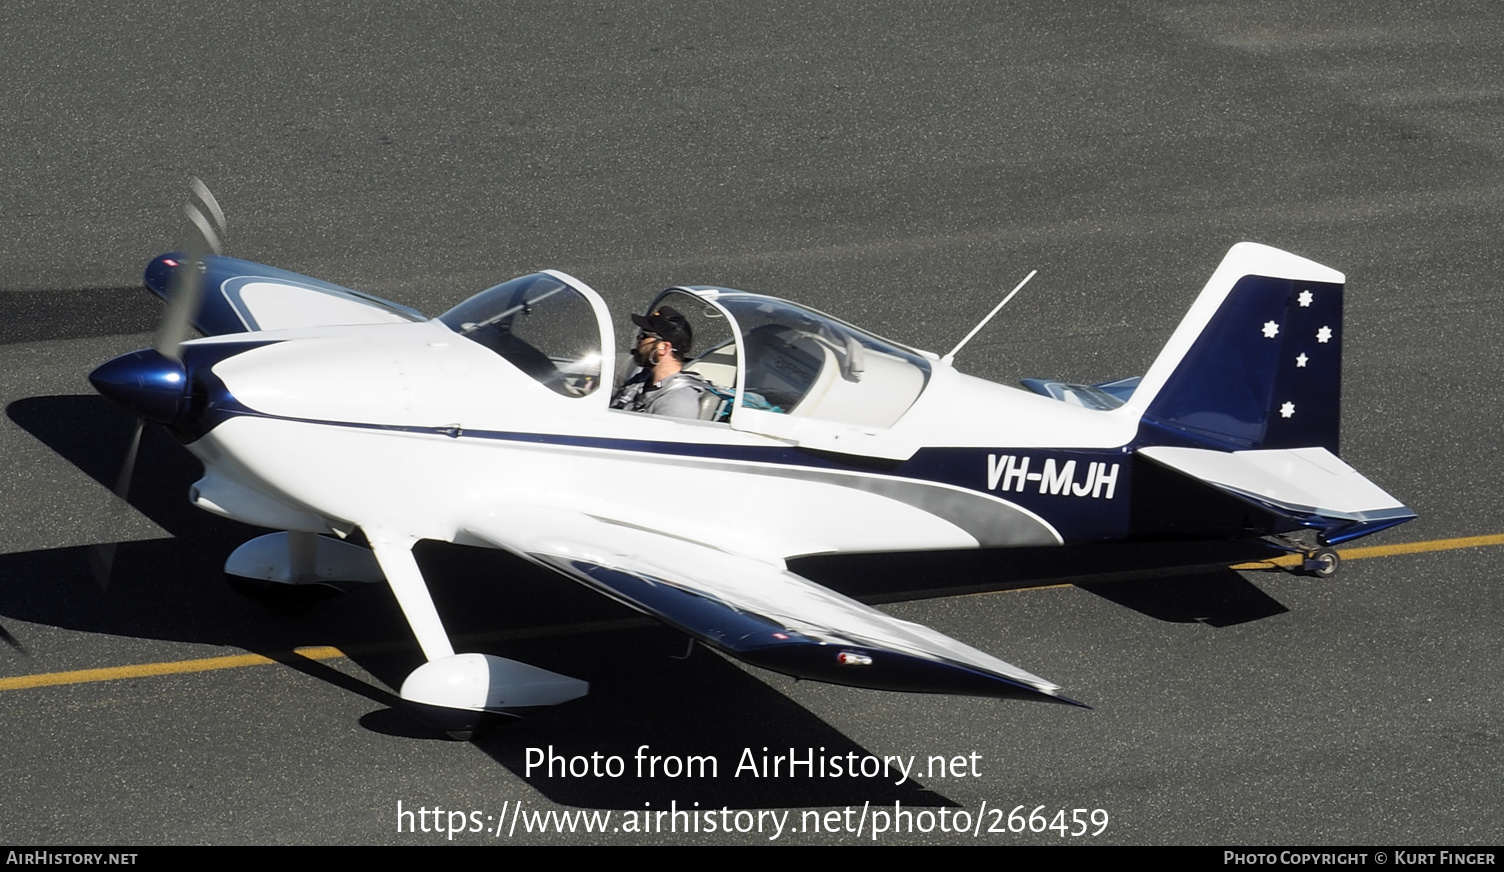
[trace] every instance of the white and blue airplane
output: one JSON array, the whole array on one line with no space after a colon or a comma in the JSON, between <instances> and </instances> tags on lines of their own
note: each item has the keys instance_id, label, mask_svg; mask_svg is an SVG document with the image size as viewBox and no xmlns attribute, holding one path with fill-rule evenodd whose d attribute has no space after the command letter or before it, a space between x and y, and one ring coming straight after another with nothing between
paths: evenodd
<instances>
[{"instance_id":1,"label":"white and blue airplane","mask_svg":"<svg viewBox=\"0 0 1504 872\"><path fill-rule=\"evenodd\" d=\"M695 330L690 368L718 387L703 396L700 421L611 410L612 387L623 375L610 312L594 289L552 269L500 283L431 320L408 308L304 276L227 257L164 255L147 266L145 284L164 299L202 297L193 320L206 339L160 338L156 347L115 358L90 375L97 390L142 420L164 426L205 466L188 499L203 510L273 530L233 551L225 572L269 587L380 581L390 586L427 660L404 680L400 696L441 729L465 734L489 713L513 714L585 695L586 682L489 654L456 653L411 550L420 539L501 548L652 616L721 652L778 673L858 687L1070 702L1055 684L921 625L899 620L788 571L785 561L798 555L1055 545L1116 540L1275 537L1319 575L1335 570L1334 545L1402 523L1416 515L1338 458L1343 274L1268 246L1242 242L1230 251L1144 376L1094 385L1028 380L1024 391L964 375L938 354L903 346L783 299L716 287L676 287L658 294L648 309L677 308Z\"/></svg>"}]
</instances>

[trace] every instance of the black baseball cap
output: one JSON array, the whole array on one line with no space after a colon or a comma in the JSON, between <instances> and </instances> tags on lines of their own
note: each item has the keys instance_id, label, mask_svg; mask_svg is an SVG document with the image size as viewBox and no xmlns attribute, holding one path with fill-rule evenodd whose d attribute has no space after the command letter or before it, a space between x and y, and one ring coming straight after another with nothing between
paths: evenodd
<instances>
[{"instance_id":1,"label":"black baseball cap","mask_svg":"<svg viewBox=\"0 0 1504 872\"><path fill-rule=\"evenodd\" d=\"M664 306L647 315L631 314L631 321L643 331L668 342L681 354L688 354L692 344L692 331L688 321L681 313L670 307Z\"/></svg>"}]
</instances>

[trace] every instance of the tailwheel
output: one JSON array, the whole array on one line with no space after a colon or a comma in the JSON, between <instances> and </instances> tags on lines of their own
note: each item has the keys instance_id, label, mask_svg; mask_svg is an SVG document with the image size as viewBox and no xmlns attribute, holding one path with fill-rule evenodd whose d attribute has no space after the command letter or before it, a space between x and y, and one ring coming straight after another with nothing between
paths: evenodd
<instances>
[{"instance_id":1,"label":"tailwheel","mask_svg":"<svg viewBox=\"0 0 1504 872\"><path fill-rule=\"evenodd\" d=\"M1336 574L1340 566L1340 557L1334 549L1328 548L1319 548L1305 553L1302 568L1303 572L1315 578L1331 578Z\"/></svg>"}]
</instances>

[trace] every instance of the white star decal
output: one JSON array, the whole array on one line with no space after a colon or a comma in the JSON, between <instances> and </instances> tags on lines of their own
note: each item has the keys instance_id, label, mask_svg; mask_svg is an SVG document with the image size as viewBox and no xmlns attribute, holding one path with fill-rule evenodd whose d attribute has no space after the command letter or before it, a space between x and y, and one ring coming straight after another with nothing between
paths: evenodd
<instances>
[{"instance_id":1,"label":"white star decal","mask_svg":"<svg viewBox=\"0 0 1504 872\"><path fill-rule=\"evenodd\" d=\"M1275 338L1279 331L1279 326L1276 322L1271 320L1265 323L1262 328L1262 333L1265 338Z\"/></svg>"},{"instance_id":2,"label":"white star decal","mask_svg":"<svg viewBox=\"0 0 1504 872\"><path fill-rule=\"evenodd\" d=\"M1296 357L1296 363L1298 368L1305 368L1309 358L1303 352Z\"/></svg>"},{"instance_id":3,"label":"white star decal","mask_svg":"<svg viewBox=\"0 0 1504 872\"><path fill-rule=\"evenodd\" d=\"M1333 332L1329 326L1324 326L1319 329L1316 335L1317 341L1320 343L1328 343L1332 337Z\"/></svg>"},{"instance_id":4,"label":"white star decal","mask_svg":"<svg viewBox=\"0 0 1504 872\"><path fill-rule=\"evenodd\" d=\"M1287 419L1293 417L1295 410L1294 403L1286 401L1280 408L1280 416Z\"/></svg>"},{"instance_id":5,"label":"white star decal","mask_svg":"<svg viewBox=\"0 0 1504 872\"><path fill-rule=\"evenodd\" d=\"M1314 296L1310 290L1303 290L1298 298L1299 305L1302 307L1309 307L1313 300Z\"/></svg>"}]
</instances>

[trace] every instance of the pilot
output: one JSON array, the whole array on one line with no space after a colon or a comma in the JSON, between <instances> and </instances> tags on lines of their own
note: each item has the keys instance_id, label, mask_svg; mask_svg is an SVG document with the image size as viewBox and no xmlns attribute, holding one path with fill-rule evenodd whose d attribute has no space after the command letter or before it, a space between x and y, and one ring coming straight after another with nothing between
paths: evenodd
<instances>
[{"instance_id":1,"label":"pilot","mask_svg":"<svg viewBox=\"0 0 1504 872\"><path fill-rule=\"evenodd\" d=\"M630 318L640 331L631 355L641 368L626 382L613 400L611 408L696 420L700 417L701 397L709 390L709 383L700 375L682 370L692 345L692 330L686 318L675 309L665 306L644 317L633 313Z\"/></svg>"}]
</instances>

